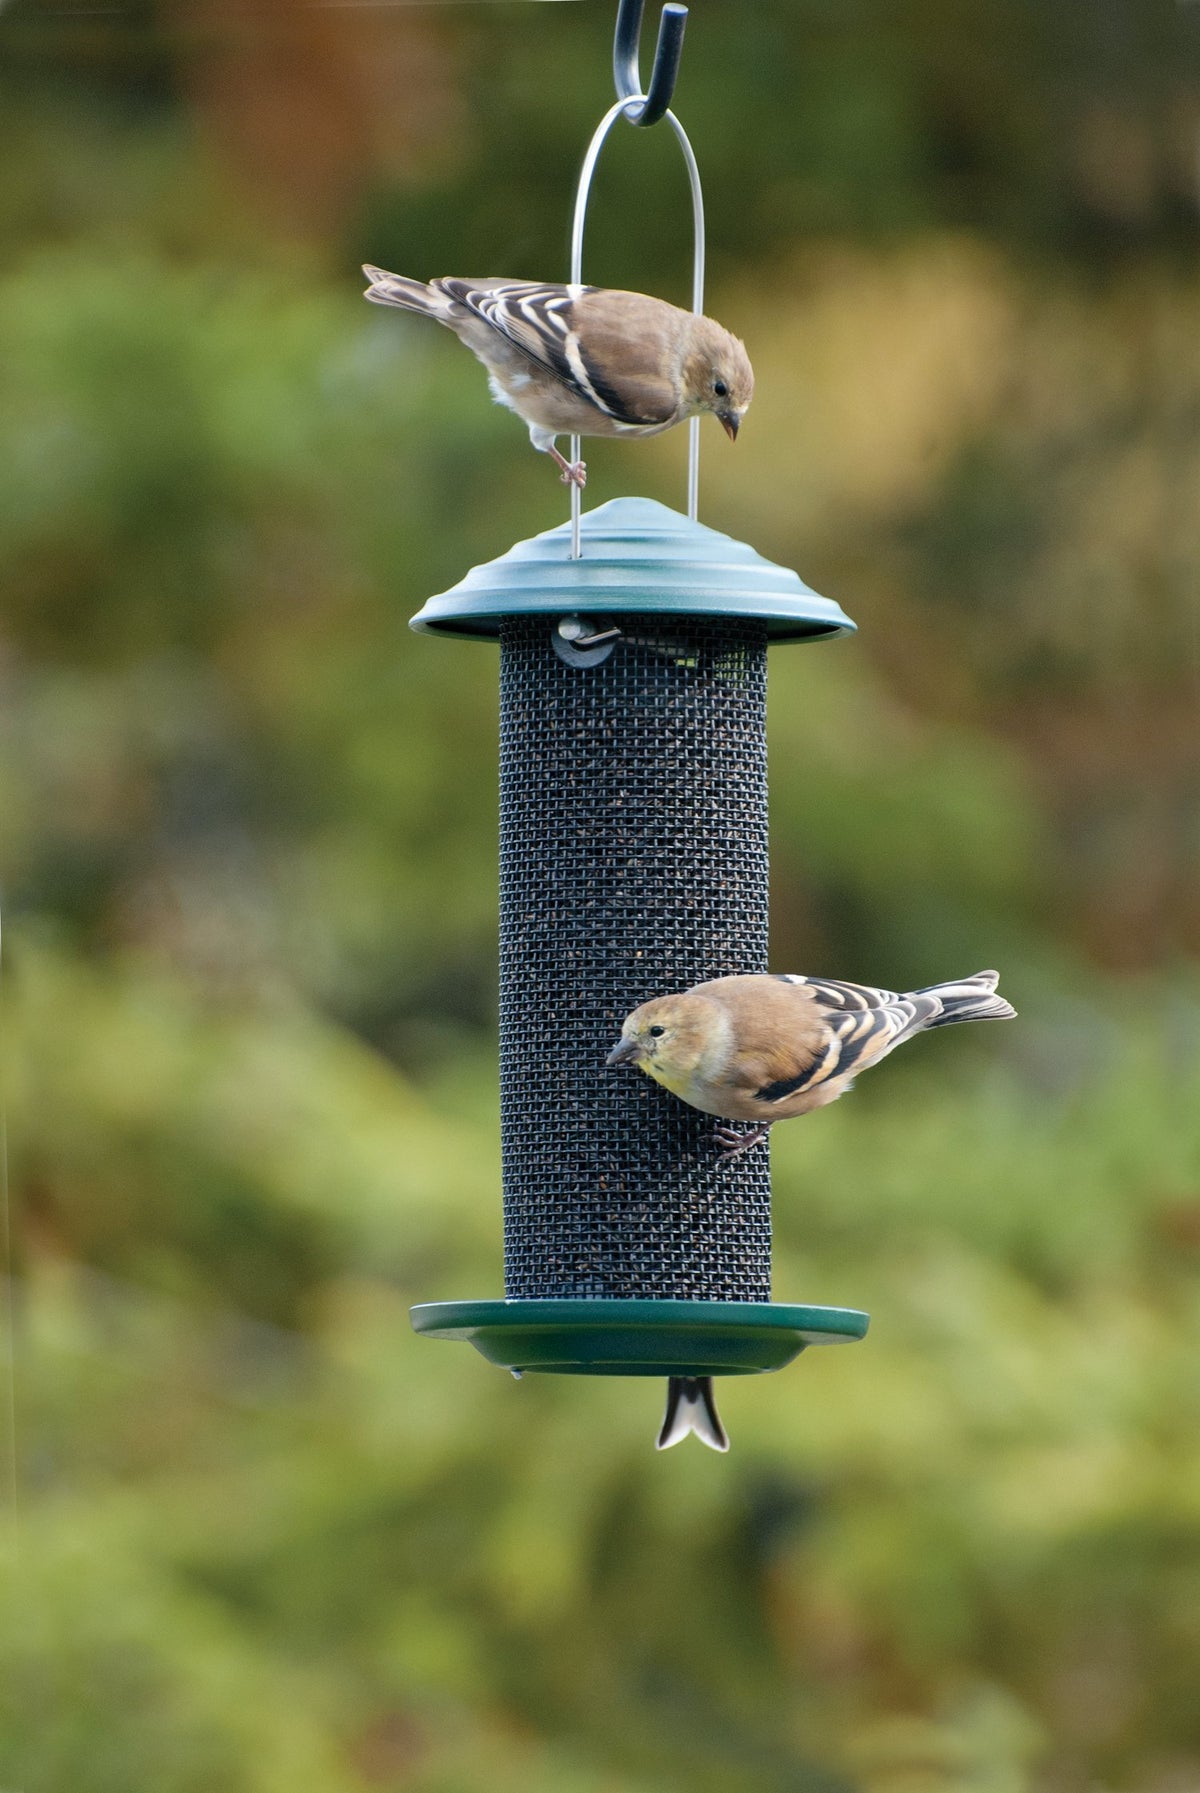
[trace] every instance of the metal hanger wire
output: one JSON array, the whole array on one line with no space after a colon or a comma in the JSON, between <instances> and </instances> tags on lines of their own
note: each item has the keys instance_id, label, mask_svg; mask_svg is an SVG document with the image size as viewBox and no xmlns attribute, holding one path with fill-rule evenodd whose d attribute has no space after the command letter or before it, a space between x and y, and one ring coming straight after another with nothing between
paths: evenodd
<instances>
[{"instance_id":1,"label":"metal hanger wire","mask_svg":"<svg viewBox=\"0 0 1200 1793\"><path fill-rule=\"evenodd\" d=\"M694 230L692 308L697 314L703 311L705 263L705 228L703 198L697 161L684 128L669 107L677 75L687 8L673 3L663 8L652 76L647 92L641 90L638 51L644 0L621 0L614 43L614 77L619 98L604 115L587 148L577 187L571 239L570 281L582 286L583 242L592 180L601 149L618 117L638 126L648 126L665 117L673 129L685 161L691 193ZM698 520L699 417L689 420L689 443L687 499L689 520ZM581 557L581 489L571 485L571 559ZM581 459L581 438L571 437L571 462Z\"/></svg>"}]
</instances>

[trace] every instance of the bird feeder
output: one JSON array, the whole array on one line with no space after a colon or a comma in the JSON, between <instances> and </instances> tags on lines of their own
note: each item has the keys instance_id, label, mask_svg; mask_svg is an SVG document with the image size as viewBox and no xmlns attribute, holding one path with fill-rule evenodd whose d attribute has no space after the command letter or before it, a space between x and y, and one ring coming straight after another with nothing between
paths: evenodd
<instances>
[{"instance_id":1,"label":"bird feeder","mask_svg":"<svg viewBox=\"0 0 1200 1793\"><path fill-rule=\"evenodd\" d=\"M692 420L687 517L647 498L623 497L583 514L574 488L571 520L512 548L426 603L411 625L422 633L500 642L500 1060L505 1297L415 1306L411 1323L423 1336L469 1340L491 1362L517 1372L702 1377L779 1369L810 1345L861 1339L869 1321L859 1310L772 1302L769 1144L723 1160L713 1142L714 1122L643 1076L603 1068L626 1013L646 999L724 975L768 970L768 832L765 698L768 647L820 641L854 630L849 617L788 570L696 520L698 436ZM621 90L588 151L576 206L571 278L579 281L587 192L599 147L615 118L649 111L645 94ZM691 178L697 231L693 309L702 309L703 215L695 158L658 85L656 105L680 139ZM628 87L628 24L639 3L622 7L617 60Z\"/></svg>"}]
</instances>

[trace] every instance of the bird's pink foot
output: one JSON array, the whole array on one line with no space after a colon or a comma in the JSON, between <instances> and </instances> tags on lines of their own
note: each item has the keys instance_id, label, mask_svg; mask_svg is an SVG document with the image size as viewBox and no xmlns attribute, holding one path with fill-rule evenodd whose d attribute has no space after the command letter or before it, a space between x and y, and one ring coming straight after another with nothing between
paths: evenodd
<instances>
[{"instance_id":1,"label":"bird's pink foot","mask_svg":"<svg viewBox=\"0 0 1200 1793\"><path fill-rule=\"evenodd\" d=\"M555 447L551 446L547 451L561 470L561 482L567 485L576 484L581 490L586 484L587 473L586 464L582 460L574 463L568 462Z\"/></svg>"},{"instance_id":2,"label":"bird's pink foot","mask_svg":"<svg viewBox=\"0 0 1200 1793\"><path fill-rule=\"evenodd\" d=\"M731 1127L722 1125L714 1130L714 1139L721 1149L720 1160L724 1164L739 1156L768 1135L770 1123L753 1128L749 1133L740 1133Z\"/></svg>"}]
</instances>

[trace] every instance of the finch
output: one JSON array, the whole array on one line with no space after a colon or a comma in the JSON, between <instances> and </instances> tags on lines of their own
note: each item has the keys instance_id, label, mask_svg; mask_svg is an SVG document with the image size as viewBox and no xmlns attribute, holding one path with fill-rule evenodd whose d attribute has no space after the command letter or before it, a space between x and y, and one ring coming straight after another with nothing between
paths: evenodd
<instances>
[{"instance_id":1,"label":"finch","mask_svg":"<svg viewBox=\"0 0 1200 1793\"><path fill-rule=\"evenodd\" d=\"M427 284L366 265L368 301L429 316L453 331L486 367L494 400L516 412L528 425L532 445L557 463L563 483L586 484L585 462L568 463L555 446L557 436L654 436L699 413L712 411L733 440L753 395L754 375L744 345L714 320L640 293L578 285L536 284L497 278L477 280L439 278Z\"/></svg>"},{"instance_id":2,"label":"finch","mask_svg":"<svg viewBox=\"0 0 1200 1793\"><path fill-rule=\"evenodd\" d=\"M672 1447L692 1432L712 1449L722 1452L729 1450L729 1440L716 1409L712 1377L669 1377L666 1410L655 1448L660 1450Z\"/></svg>"},{"instance_id":3,"label":"finch","mask_svg":"<svg viewBox=\"0 0 1200 1793\"><path fill-rule=\"evenodd\" d=\"M702 982L686 992L654 998L634 1009L623 1022L621 1037L606 1058L607 1066L635 1065L693 1107L726 1120L755 1123L747 1134L724 1126L715 1132L725 1158L736 1156L760 1140L776 1120L794 1117L832 1102L852 1087L852 1079L919 1031L952 1023L1013 1017L1015 1009L995 992L999 974L988 970L967 978L904 994L858 984L793 975L740 975Z\"/></svg>"}]
</instances>

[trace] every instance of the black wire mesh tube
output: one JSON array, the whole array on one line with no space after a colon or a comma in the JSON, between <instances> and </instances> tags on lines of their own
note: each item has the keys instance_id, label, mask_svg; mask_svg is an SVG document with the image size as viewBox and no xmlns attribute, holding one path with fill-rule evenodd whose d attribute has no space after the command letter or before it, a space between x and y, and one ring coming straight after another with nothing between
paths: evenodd
<instances>
[{"instance_id":1,"label":"black wire mesh tube","mask_svg":"<svg viewBox=\"0 0 1200 1793\"><path fill-rule=\"evenodd\" d=\"M604 1059L630 1007L711 976L767 969L768 873L765 722L766 632L758 622L630 616L619 619L626 635L602 665L575 670L551 646L556 618L507 619L501 626L501 1090L506 1292L510 1298L592 1297L770 1300L770 1184L766 1144L722 1165L713 1142L714 1120L683 1105L639 1072L605 1070Z\"/></svg>"}]
</instances>

